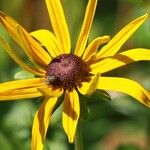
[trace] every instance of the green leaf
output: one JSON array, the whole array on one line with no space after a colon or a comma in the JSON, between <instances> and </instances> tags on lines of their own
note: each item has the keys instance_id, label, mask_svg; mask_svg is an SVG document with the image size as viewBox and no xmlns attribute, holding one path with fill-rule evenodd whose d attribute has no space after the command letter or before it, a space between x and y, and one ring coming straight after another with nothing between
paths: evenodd
<instances>
[{"instance_id":1,"label":"green leaf","mask_svg":"<svg viewBox=\"0 0 150 150\"><path fill-rule=\"evenodd\" d=\"M35 75L31 73L26 71L19 71L21 72L17 72L14 76L15 81L16 80L25 79L33 78L34 76Z\"/></svg>"}]
</instances>

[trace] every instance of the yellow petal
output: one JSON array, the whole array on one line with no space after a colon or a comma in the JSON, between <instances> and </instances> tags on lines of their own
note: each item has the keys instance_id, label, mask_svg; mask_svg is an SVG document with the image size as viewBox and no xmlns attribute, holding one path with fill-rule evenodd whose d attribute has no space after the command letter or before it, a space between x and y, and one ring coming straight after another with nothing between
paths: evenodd
<instances>
[{"instance_id":1,"label":"yellow petal","mask_svg":"<svg viewBox=\"0 0 150 150\"><path fill-rule=\"evenodd\" d=\"M80 87L78 87L79 92L84 95L91 95L97 88L97 84L99 80L100 76L101 75L97 74L91 77L91 81L89 82L82 82L82 86Z\"/></svg>"},{"instance_id":2,"label":"yellow petal","mask_svg":"<svg viewBox=\"0 0 150 150\"><path fill-rule=\"evenodd\" d=\"M38 88L38 90L46 97L60 97L63 93L63 89L59 88L55 88L49 85L44 85Z\"/></svg>"},{"instance_id":3,"label":"yellow petal","mask_svg":"<svg viewBox=\"0 0 150 150\"><path fill-rule=\"evenodd\" d=\"M136 82L125 78L106 77L101 77L98 84L97 88L100 89L107 90L111 90L121 92L129 95L133 97L140 102L149 107L150 107L150 93L147 91L140 85Z\"/></svg>"},{"instance_id":4,"label":"yellow petal","mask_svg":"<svg viewBox=\"0 0 150 150\"><path fill-rule=\"evenodd\" d=\"M63 114L62 119L63 127L68 137L69 142L72 143L74 142L74 138L76 133L76 129L77 127L78 121L80 114L80 110L79 97L77 91L73 89L74 90L70 91L67 90L65 94L64 106L63 110Z\"/></svg>"},{"instance_id":5,"label":"yellow petal","mask_svg":"<svg viewBox=\"0 0 150 150\"><path fill-rule=\"evenodd\" d=\"M10 17L4 13L0 11L0 23L8 32L11 37L23 48L24 48L25 51L30 60L34 63L34 61L35 61L41 65L45 66L46 65L50 62L50 57L45 50L41 48L39 44L33 39L25 29ZM20 37L20 32L24 35L21 35ZM20 31L19 33L18 30Z\"/></svg>"},{"instance_id":6,"label":"yellow petal","mask_svg":"<svg viewBox=\"0 0 150 150\"><path fill-rule=\"evenodd\" d=\"M88 46L85 50L85 52L83 54L83 59L84 61L88 61L91 57L97 53L98 47L102 44L107 43L110 39L110 37L108 36L102 36L104 37L99 37L93 40Z\"/></svg>"},{"instance_id":7,"label":"yellow petal","mask_svg":"<svg viewBox=\"0 0 150 150\"><path fill-rule=\"evenodd\" d=\"M45 71L43 70L34 68L29 66L22 61L20 57L16 54L15 50L12 49L9 44L5 42L1 37L0 39L0 43L5 49L10 56L14 59L17 64L21 66L21 67L27 71L28 71L39 76L41 76L45 75Z\"/></svg>"},{"instance_id":8,"label":"yellow petal","mask_svg":"<svg viewBox=\"0 0 150 150\"><path fill-rule=\"evenodd\" d=\"M16 31L16 27L19 26L20 26L17 22L3 12L1 10L0 12L0 24L3 25L3 26L14 40L20 45L21 45L21 42L18 35Z\"/></svg>"},{"instance_id":9,"label":"yellow petal","mask_svg":"<svg viewBox=\"0 0 150 150\"><path fill-rule=\"evenodd\" d=\"M22 28L18 27L17 28L18 35L19 35L24 49L27 55L31 61L36 63L41 66L46 67L50 62L52 60L50 56L44 49L45 48L42 48L38 42L37 42L26 32Z\"/></svg>"},{"instance_id":10,"label":"yellow petal","mask_svg":"<svg viewBox=\"0 0 150 150\"><path fill-rule=\"evenodd\" d=\"M20 80L5 82L0 84L0 94L7 91L12 90L12 91L16 89L30 88L33 87L40 87L44 85L45 85L44 80L41 78L34 78L30 79Z\"/></svg>"},{"instance_id":11,"label":"yellow petal","mask_svg":"<svg viewBox=\"0 0 150 150\"><path fill-rule=\"evenodd\" d=\"M134 62L143 60L146 61L150 61L150 49L136 48L138 49L133 49L125 51L121 53L115 55L111 57L106 58L96 63L91 65L91 67L92 73L97 74L97 73L101 73L101 74L123 66Z\"/></svg>"},{"instance_id":12,"label":"yellow petal","mask_svg":"<svg viewBox=\"0 0 150 150\"><path fill-rule=\"evenodd\" d=\"M86 10L86 11L82 27L80 33L77 43L74 54L78 56L81 56L83 53L87 44L87 39L88 41L89 34L92 24L95 13L96 8L97 4L97 0L89 0Z\"/></svg>"},{"instance_id":13,"label":"yellow petal","mask_svg":"<svg viewBox=\"0 0 150 150\"><path fill-rule=\"evenodd\" d=\"M96 58L98 59L104 57L112 56L116 53L118 52L118 51L121 47L128 39L144 22L147 19L148 15L149 14L146 14L138 18L131 22L126 26L118 33L113 37L111 41L98 52Z\"/></svg>"},{"instance_id":14,"label":"yellow petal","mask_svg":"<svg viewBox=\"0 0 150 150\"><path fill-rule=\"evenodd\" d=\"M60 47L64 54L65 53L70 53L71 45L70 41L70 37L66 21L63 10L60 0L45 0L46 2L46 3L48 10L52 26L55 34L58 40Z\"/></svg>"},{"instance_id":15,"label":"yellow petal","mask_svg":"<svg viewBox=\"0 0 150 150\"><path fill-rule=\"evenodd\" d=\"M52 115L52 113L57 102L57 98L49 98L49 99L47 98L43 103L38 111L37 111L35 116L34 119L32 131L32 150L43 150L45 139L45 138L49 124L51 115Z\"/></svg>"},{"instance_id":16,"label":"yellow petal","mask_svg":"<svg viewBox=\"0 0 150 150\"><path fill-rule=\"evenodd\" d=\"M0 100L10 100L24 98L30 98L42 96L42 95L38 90L37 88L42 86L46 83L44 83L42 78L32 78L34 79L19 80L15 81L11 81L3 83L0 84Z\"/></svg>"},{"instance_id":17,"label":"yellow petal","mask_svg":"<svg viewBox=\"0 0 150 150\"><path fill-rule=\"evenodd\" d=\"M16 89L7 91L3 93L0 93L0 101L5 100L17 100L31 98L35 98L43 96L41 92L36 88L27 88L25 89Z\"/></svg>"},{"instance_id":18,"label":"yellow petal","mask_svg":"<svg viewBox=\"0 0 150 150\"><path fill-rule=\"evenodd\" d=\"M60 51L58 43L56 38L54 34L47 30L43 29L39 30L29 33L31 34L29 35L32 35L36 40L40 42L41 46L43 46L48 50L49 54L53 57L55 57L63 53Z\"/></svg>"}]
</instances>

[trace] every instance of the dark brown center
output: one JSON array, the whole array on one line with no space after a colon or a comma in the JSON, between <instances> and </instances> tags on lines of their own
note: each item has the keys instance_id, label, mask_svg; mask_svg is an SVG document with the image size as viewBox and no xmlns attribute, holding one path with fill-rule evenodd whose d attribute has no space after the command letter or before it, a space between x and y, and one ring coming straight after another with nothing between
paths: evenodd
<instances>
[{"instance_id":1,"label":"dark brown center","mask_svg":"<svg viewBox=\"0 0 150 150\"><path fill-rule=\"evenodd\" d=\"M64 55L60 55L53 59L48 66L47 69L46 76L48 85L49 84L51 84L55 86L62 87L66 89L67 88L71 88L75 87L80 84L82 84L80 83L87 80L87 79L90 75L88 66L82 59L75 55L71 54L62 54Z\"/></svg>"}]
</instances>

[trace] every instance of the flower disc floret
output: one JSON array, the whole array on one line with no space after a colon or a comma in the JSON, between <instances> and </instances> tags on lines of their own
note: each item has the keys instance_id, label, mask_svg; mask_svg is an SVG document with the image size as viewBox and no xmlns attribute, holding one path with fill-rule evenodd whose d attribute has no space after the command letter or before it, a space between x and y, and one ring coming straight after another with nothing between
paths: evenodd
<instances>
[{"instance_id":1,"label":"flower disc floret","mask_svg":"<svg viewBox=\"0 0 150 150\"><path fill-rule=\"evenodd\" d=\"M88 65L79 57L75 55L71 54L62 54L53 59L48 66L47 69L46 75L47 79L47 83L55 86L62 87L66 89L67 88L71 88L75 87L81 83L81 82L85 81L88 76L90 75L89 72Z\"/></svg>"}]
</instances>

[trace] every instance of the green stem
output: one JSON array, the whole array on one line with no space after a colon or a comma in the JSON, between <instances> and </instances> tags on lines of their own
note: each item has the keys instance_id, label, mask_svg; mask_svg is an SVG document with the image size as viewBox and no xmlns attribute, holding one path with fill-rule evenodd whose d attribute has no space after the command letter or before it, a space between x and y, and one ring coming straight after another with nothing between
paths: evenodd
<instances>
[{"instance_id":1,"label":"green stem","mask_svg":"<svg viewBox=\"0 0 150 150\"><path fill-rule=\"evenodd\" d=\"M81 131L81 120L79 120L77 129L75 139L75 150L83 150L84 149L83 144L83 139Z\"/></svg>"}]
</instances>

